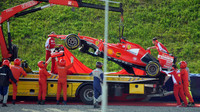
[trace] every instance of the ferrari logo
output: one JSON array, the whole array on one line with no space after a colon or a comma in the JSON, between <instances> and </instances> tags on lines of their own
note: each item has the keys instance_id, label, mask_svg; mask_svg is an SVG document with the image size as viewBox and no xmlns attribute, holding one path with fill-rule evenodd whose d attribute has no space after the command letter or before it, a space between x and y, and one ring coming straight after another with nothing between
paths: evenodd
<instances>
[{"instance_id":1,"label":"ferrari logo","mask_svg":"<svg viewBox=\"0 0 200 112\"><path fill-rule=\"evenodd\" d=\"M99 41L96 41L95 44L98 45L99 43Z\"/></svg>"},{"instance_id":2,"label":"ferrari logo","mask_svg":"<svg viewBox=\"0 0 200 112\"><path fill-rule=\"evenodd\" d=\"M127 45L127 49L131 49L131 45Z\"/></svg>"},{"instance_id":3,"label":"ferrari logo","mask_svg":"<svg viewBox=\"0 0 200 112\"><path fill-rule=\"evenodd\" d=\"M119 57L122 55L120 54L122 53L118 52L116 53L116 57L120 58Z\"/></svg>"}]
</instances>

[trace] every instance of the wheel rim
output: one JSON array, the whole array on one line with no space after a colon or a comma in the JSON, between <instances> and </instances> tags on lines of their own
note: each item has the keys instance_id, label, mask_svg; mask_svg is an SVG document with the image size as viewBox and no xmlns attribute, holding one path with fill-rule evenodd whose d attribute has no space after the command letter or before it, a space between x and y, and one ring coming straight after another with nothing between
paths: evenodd
<instances>
[{"instance_id":1,"label":"wheel rim","mask_svg":"<svg viewBox=\"0 0 200 112\"><path fill-rule=\"evenodd\" d=\"M93 99L93 90L92 89L88 89L86 90L85 90L83 95L85 100L90 101L94 100Z\"/></svg>"},{"instance_id":2,"label":"wheel rim","mask_svg":"<svg viewBox=\"0 0 200 112\"><path fill-rule=\"evenodd\" d=\"M77 46L78 42L79 41L75 38L69 38L67 41L69 47L72 47Z\"/></svg>"},{"instance_id":3,"label":"wheel rim","mask_svg":"<svg viewBox=\"0 0 200 112\"><path fill-rule=\"evenodd\" d=\"M69 50L73 50L79 47L80 43L80 39L77 35L73 34L71 34L67 36L65 40L65 44L66 48L71 49Z\"/></svg>"},{"instance_id":4,"label":"wheel rim","mask_svg":"<svg viewBox=\"0 0 200 112\"><path fill-rule=\"evenodd\" d=\"M155 74L157 71L158 67L154 65L152 65L149 67L149 71L151 74Z\"/></svg>"},{"instance_id":5,"label":"wheel rim","mask_svg":"<svg viewBox=\"0 0 200 112\"><path fill-rule=\"evenodd\" d=\"M150 76L155 76L159 73L160 69L158 68L160 68L158 64L154 62L150 62L146 67L147 74Z\"/></svg>"}]
</instances>

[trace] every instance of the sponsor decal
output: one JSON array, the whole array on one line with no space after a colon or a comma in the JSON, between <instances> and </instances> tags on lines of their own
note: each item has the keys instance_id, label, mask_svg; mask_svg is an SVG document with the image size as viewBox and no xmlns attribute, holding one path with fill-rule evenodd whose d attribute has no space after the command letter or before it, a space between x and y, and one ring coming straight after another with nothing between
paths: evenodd
<instances>
[{"instance_id":1,"label":"sponsor decal","mask_svg":"<svg viewBox=\"0 0 200 112\"><path fill-rule=\"evenodd\" d=\"M173 62L173 58L169 56L165 55L158 55L158 58L161 59L166 60L172 62Z\"/></svg>"},{"instance_id":2,"label":"sponsor decal","mask_svg":"<svg viewBox=\"0 0 200 112\"><path fill-rule=\"evenodd\" d=\"M129 49L131 50L126 50L129 52L137 56L139 52L139 49Z\"/></svg>"},{"instance_id":3,"label":"sponsor decal","mask_svg":"<svg viewBox=\"0 0 200 112\"><path fill-rule=\"evenodd\" d=\"M98 45L99 43L99 41L96 41L95 44Z\"/></svg>"},{"instance_id":4,"label":"sponsor decal","mask_svg":"<svg viewBox=\"0 0 200 112\"><path fill-rule=\"evenodd\" d=\"M127 49L131 49L131 45L127 45Z\"/></svg>"},{"instance_id":5,"label":"sponsor decal","mask_svg":"<svg viewBox=\"0 0 200 112\"><path fill-rule=\"evenodd\" d=\"M4 11L9 12L13 11L13 8L9 8L11 9L7 9Z\"/></svg>"},{"instance_id":6,"label":"sponsor decal","mask_svg":"<svg viewBox=\"0 0 200 112\"><path fill-rule=\"evenodd\" d=\"M114 53L112 49L108 49L107 52L110 56L111 55Z\"/></svg>"},{"instance_id":7,"label":"sponsor decal","mask_svg":"<svg viewBox=\"0 0 200 112\"><path fill-rule=\"evenodd\" d=\"M118 52L116 53L116 57L120 58L119 57L122 55L120 54L122 53Z\"/></svg>"},{"instance_id":8,"label":"sponsor decal","mask_svg":"<svg viewBox=\"0 0 200 112\"><path fill-rule=\"evenodd\" d=\"M21 5L22 9L25 9L32 6L36 3L38 2L34 1L31 1L26 3L25 3Z\"/></svg>"},{"instance_id":9,"label":"sponsor decal","mask_svg":"<svg viewBox=\"0 0 200 112\"><path fill-rule=\"evenodd\" d=\"M68 5L72 5L72 1L68 1Z\"/></svg>"}]
</instances>

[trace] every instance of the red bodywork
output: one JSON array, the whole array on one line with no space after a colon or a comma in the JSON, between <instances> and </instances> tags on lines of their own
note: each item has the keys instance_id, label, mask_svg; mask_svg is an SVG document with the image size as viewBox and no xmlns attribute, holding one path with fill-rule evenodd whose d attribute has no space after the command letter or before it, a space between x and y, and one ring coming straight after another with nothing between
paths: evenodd
<instances>
[{"instance_id":1,"label":"red bodywork","mask_svg":"<svg viewBox=\"0 0 200 112\"><path fill-rule=\"evenodd\" d=\"M168 69L168 68L172 67L172 65L174 61L174 57L166 53L160 52L159 51L158 58L160 65L161 63L162 68Z\"/></svg>"},{"instance_id":2,"label":"red bodywork","mask_svg":"<svg viewBox=\"0 0 200 112\"><path fill-rule=\"evenodd\" d=\"M115 62L124 68L128 73L133 73L130 71L136 71L136 69L140 69L140 72L142 69L142 72L139 73L141 73L144 75L146 75L146 73L142 73L145 71L145 68L150 61L154 61L160 64L161 68L164 69L168 69L172 66L174 59L174 57L168 54L160 52L158 56L158 60L151 56L149 51L147 51L139 45L131 42L129 42L123 39L120 39L120 43L115 44L113 43L107 43L107 52L108 60L114 61ZM92 48L94 52L88 52L90 51L85 52L87 50L79 50L84 52L94 56L98 56L103 57L102 53L104 52L104 41L101 39L96 39L91 37L78 35L81 41L81 44L83 44L81 49L89 49L88 47ZM49 37L54 37L62 39L65 39L69 36L67 35L57 35L51 34L53 35L49 35ZM136 73L134 72L133 72L134 74Z\"/></svg>"}]
</instances>

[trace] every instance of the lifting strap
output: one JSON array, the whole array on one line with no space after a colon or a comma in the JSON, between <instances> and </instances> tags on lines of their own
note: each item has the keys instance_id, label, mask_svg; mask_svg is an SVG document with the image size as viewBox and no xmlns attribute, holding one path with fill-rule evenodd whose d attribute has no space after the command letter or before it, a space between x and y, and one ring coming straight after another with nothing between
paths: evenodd
<instances>
[{"instance_id":1,"label":"lifting strap","mask_svg":"<svg viewBox=\"0 0 200 112\"><path fill-rule=\"evenodd\" d=\"M123 37L124 26L123 21L124 21L123 14L122 12L121 14L119 26L119 39ZM122 30L121 32L121 28L122 26Z\"/></svg>"}]
</instances>

